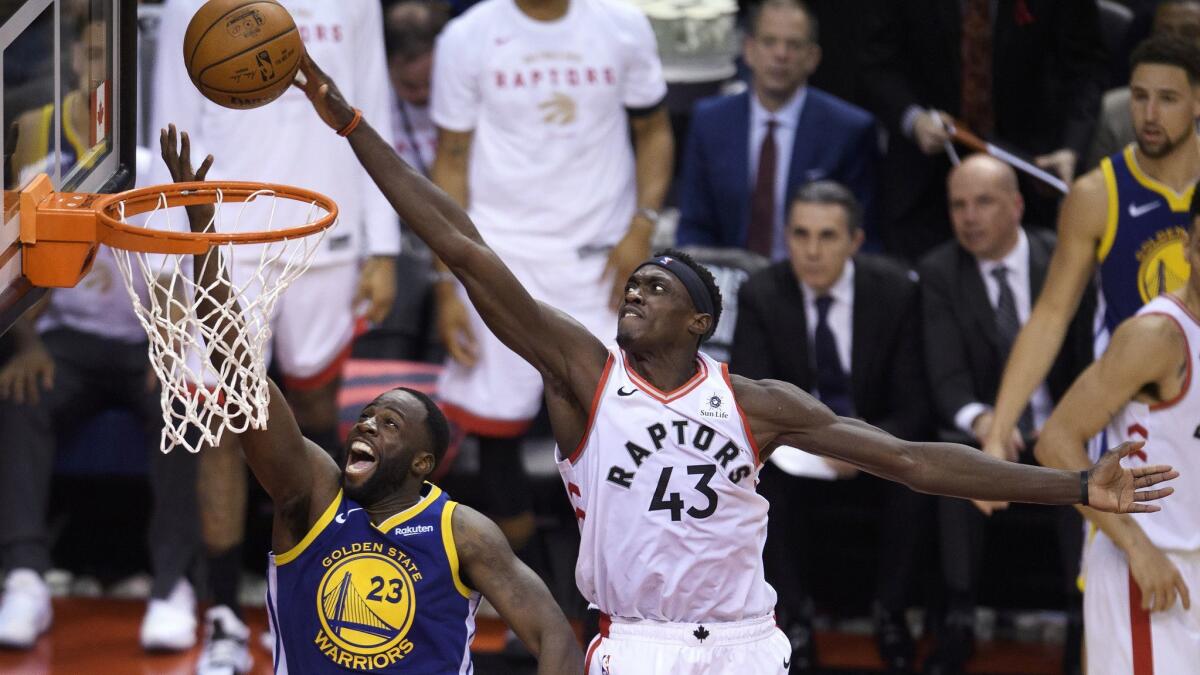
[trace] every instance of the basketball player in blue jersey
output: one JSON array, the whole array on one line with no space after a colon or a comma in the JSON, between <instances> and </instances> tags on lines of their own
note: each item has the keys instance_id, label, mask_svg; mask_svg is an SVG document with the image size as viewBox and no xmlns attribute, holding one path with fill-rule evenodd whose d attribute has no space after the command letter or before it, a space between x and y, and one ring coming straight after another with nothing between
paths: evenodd
<instances>
[{"instance_id":1,"label":"basketball player in blue jersey","mask_svg":"<svg viewBox=\"0 0 1200 675\"><path fill-rule=\"evenodd\" d=\"M980 499L1002 499L1054 504L1086 503L1105 512L1150 512L1158 508L1141 502L1166 496L1172 488L1136 491L1179 475L1164 465L1124 470L1117 461L1142 446L1129 442L1086 471L1065 471L999 461L964 445L904 442L858 420L838 417L816 399L788 383L731 376L725 367L697 350L712 332L721 312L720 295L710 272L683 254L658 255L638 267L628 279L619 313L616 347L608 348L569 316L534 300L481 237L465 212L451 198L402 161L346 101L331 80L305 56L298 81L325 122L344 137L400 216L458 278L491 331L542 374L560 470L582 531L575 580L585 598L602 612L601 632L589 647L584 667L590 675L730 674L783 675L789 668L791 646L772 618L775 594L763 577L762 556L768 504L755 490L757 470L775 446L789 445L837 458L920 491Z\"/></svg>"},{"instance_id":2,"label":"basketball player in blue jersey","mask_svg":"<svg viewBox=\"0 0 1200 675\"><path fill-rule=\"evenodd\" d=\"M444 455L449 434L446 420L428 395L403 387L383 393L365 407L348 435L346 456L341 467L315 443L303 437L281 391L271 381L267 428L239 433L247 463L275 505L268 597L269 617L276 638L274 673L340 673L345 672L446 674L474 672L470 652L479 597L486 597L538 660L540 675L580 673L582 656L574 633L543 582L513 554L499 528L482 514L452 501L437 486L424 481ZM203 180L214 159L211 155L193 172L187 134L177 141L174 125L161 132L162 155L175 181ZM197 283L211 289L221 303L229 297L228 281L218 278L218 264L196 256ZM212 206L187 208L193 231L202 231L212 215ZM203 317L207 309L202 300L197 312Z\"/></svg>"},{"instance_id":3,"label":"basketball player in blue jersey","mask_svg":"<svg viewBox=\"0 0 1200 675\"><path fill-rule=\"evenodd\" d=\"M1200 115L1200 44L1174 35L1158 35L1140 44L1131 56L1130 103L1136 142L1101 162L1101 166L1078 179L1065 199L1059 220L1057 245L1042 290L1011 351L997 396L993 424L985 439L984 450L995 457L1014 459L1023 444L1014 427L1037 386L1044 380L1060 348L1088 281L1099 271L1100 287L1105 305L1105 327L1109 332L1159 294L1180 290L1189 274L1184 250L1192 188L1200 176L1200 143L1195 126Z\"/></svg>"}]
</instances>

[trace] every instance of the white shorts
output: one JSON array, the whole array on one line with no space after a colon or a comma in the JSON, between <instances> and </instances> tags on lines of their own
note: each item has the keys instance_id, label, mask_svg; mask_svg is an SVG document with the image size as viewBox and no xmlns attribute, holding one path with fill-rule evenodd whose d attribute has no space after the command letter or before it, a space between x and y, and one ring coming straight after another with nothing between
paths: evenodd
<instances>
[{"instance_id":1,"label":"white shorts","mask_svg":"<svg viewBox=\"0 0 1200 675\"><path fill-rule=\"evenodd\" d=\"M777 628L772 616L747 621L709 624L686 624L615 619L601 622L601 634L595 637L587 649L584 675L787 675L790 666L791 648L788 638Z\"/></svg>"},{"instance_id":2,"label":"white shorts","mask_svg":"<svg viewBox=\"0 0 1200 675\"><path fill-rule=\"evenodd\" d=\"M534 368L502 344L485 325L460 286L459 297L466 306L478 350L478 361L469 369L449 358L438 383L438 394L447 416L468 433L499 437L512 437L522 435L540 408L543 383L540 375ZM615 341L617 314L608 305L613 281L603 278L606 255L593 255L581 258L573 253L562 257L550 255L538 260L506 258L505 262L533 297L570 315L606 344Z\"/></svg>"},{"instance_id":3,"label":"white shorts","mask_svg":"<svg viewBox=\"0 0 1200 675\"><path fill-rule=\"evenodd\" d=\"M288 387L295 389L315 389L325 385L340 373L342 366L349 355L357 325L352 303L358 280L358 265L353 263L311 267L291 283L275 305L272 320L272 339L265 349L264 360L269 363L273 352ZM233 269L235 286L246 269L236 264ZM193 372L198 372L198 354L188 354ZM205 381L211 387L216 381Z\"/></svg>"},{"instance_id":4,"label":"white shorts","mask_svg":"<svg viewBox=\"0 0 1200 675\"><path fill-rule=\"evenodd\" d=\"M1161 675L1196 672L1200 659L1200 552L1167 552L1168 558L1177 566L1192 594L1192 609L1186 612L1178 600L1172 608L1164 612L1149 613L1141 608L1141 593L1130 574L1125 554L1102 532L1098 532L1088 544L1085 556L1086 587L1084 597L1084 618L1088 675Z\"/></svg>"}]
</instances>

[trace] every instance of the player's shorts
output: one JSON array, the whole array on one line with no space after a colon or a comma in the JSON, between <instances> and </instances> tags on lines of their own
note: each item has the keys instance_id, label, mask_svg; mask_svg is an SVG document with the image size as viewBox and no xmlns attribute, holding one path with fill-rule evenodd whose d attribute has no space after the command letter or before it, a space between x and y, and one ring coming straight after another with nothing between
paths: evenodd
<instances>
[{"instance_id":1,"label":"player's shorts","mask_svg":"<svg viewBox=\"0 0 1200 675\"><path fill-rule=\"evenodd\" d=\"M267 345L264 360L269 363L273 355L288 387L292 389L309 390L322 387L339 375L351 348L356 329L356 319L352 305L358 279L357 263L312 266L292 282L276 303L272 320L272 341ZM246 269L235 264L233 271L235 286ZM189 361L198 360L198 355L189 353ZM240 302L250 301L244 293ZM192 364L195 373L199 364ZM216 382L205 382L210 386Z\"/></svg>"},{"instance_id":2,"label":"player's shorts","mask_svg":"<svg viewBox=\"0 0 1200 675\"><path fill-rule=\"evenodd\" d=\"M541 406L542 378L535 369L501 343L485 325L460 286L458 295L466 307L478 350L478 361L469 369L449 358L439 380L438 393L447 417L469 433L497 437L522 436ZM572 316L607 345L615 340L617 319L609 304L613 282L602 277L607 255L599 254L582 257L572 253L564 256L546 255L537 261L506 256L505 262L532 296Z\"/></svg>"},{"instance_id":3,"label":"player's shorts","mask_svg":"<svg viewBox=\"0 0 1200 675\"><path fill-rule=\"evenodd\" d=\"M791 648L788 638L777 627L772 616L747 621L706 624L686 624L601 618L601 633L594 638L586 653L584 675L787 675L790 666Z\"/></svg>"},{"instance_id":4,"label":"player's shorts","mask_svg":"<svg viewBox=\"0 0 1200 675\"><path fill-rule=\"evenodd\" d=\"M1084 596L1084 618L1088 671L1089 675L1140 675L1195 672L1200 664L1200 567L1200 552L1166 552L1167 556L1178 568L1192 595L1192 608L1186 611L1179 600L1167 611L1151 613L1141 608L1141 593L1130 573L1125 555L1103 532L1097 532L1088 545L1085 555L1086 590Z\"/></svg>"}]
</instances>

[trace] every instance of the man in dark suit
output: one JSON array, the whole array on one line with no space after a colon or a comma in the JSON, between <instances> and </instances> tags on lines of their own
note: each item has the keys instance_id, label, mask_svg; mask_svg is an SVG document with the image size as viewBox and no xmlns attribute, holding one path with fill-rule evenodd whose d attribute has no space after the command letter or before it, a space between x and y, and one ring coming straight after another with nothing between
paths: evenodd
<instances>
[{"instance_id":1,"label":"man in dark suit","mask_svg":"<svg viewBox=\"0 0 1200 675\"><path fill-rule=\"evenodd\" d=\"M739 289L739 311L730 363L732 372L749 377L780 379L814 393L838 414L857 417L904 439L922 438L928 416L920 348L916 285L901 266L885 259L857 252L862 242L861 211L851 191L830 180L800 186L790 203L787 241L790 257L752 275ZM804 557L816 542L806 540L806 524L820 506L805 500L820 486L787 475L774 466L764 468L759 489L772 503L765 557L768 580L780 591L779 620L798 648L794 662L812 664L815 659L804 638L811 634L811 611ZM912 663L912 643L901 613L917 556L922 514L931 514L931 501L902 487L892 490L876 485L883 493L877 593L879 646L891 672L906 672Z\"/></svg>"},{"instance_id":2,"label":"man in dark suit","mask_svg":"<svg viewBox=\"0 0 1200 675\"><path fill-rule=\"evenodd\" d=\"M682 162L679 183L680 220L677 236L679 246L717 246L746 248L776 261L787 257L783 215L787 196L796 185L820 179L835 179L849 186L869 215L873 210L878 150L873 118L863 110L805 84L820 61L816 20L799 0L765 0L751 15L743 55L753 75L751 90L740 94L702 100L695 106Z\"/></svg>"},{"instance_id":3,"label":"man in dark suit","mask_svg":"<svg viewBox=\"0 0 1200 675\"><path fill-rule=\"evenodd\" d=\"M1106 59L1100 32L1096 0L875 0L864 16L866 25L862 58L863 99L889 132L888 154L884 157L880 213L887 216L880 226L885 249L912 261L950 236L945 210L945 176L950 164L943 152L947 135L941 119L947 114L959 117L976 133L1036 156L1038 163L1071 183L1078 159L1085 155L1093 132L1106 79ZM1034 220L1049 227L1054 217L1054 199L1039 198L1045 205Z\"/></svg>"},{"instance_id":4,"label":"man in dark suit","mask_svg":"<svg viewBox=\"0 0 1200 675\"><path fill-rule=\"evenodd\" d=\"M987 155L973 155L953 170L948 177L949 211L956 239L933 249L920 263L921 308L926 364L940 440L979 445L992 423L992 405L1009 350L1044 282L1055 241L1054 233L1040 228L1022 229L1023 202L1013 169ZM982 559L984 515L1000 505L940 497L938 506L944 580L947 588L947 610L928 672L959 673L972 651L975 599ZM1049 376L1022 417L1022 435L1031 439L1048 417L1053 404L1091 360L1094 294L1085 293L1085 300L1075 318L1063 348ZM1079 599L1074 587L1081 542L1081 523L1074 509L1057 509L1053 519L1058 529L1064 586L1069 598ZM1065 655L1078 656L1078 642ZM1021 461L1032 461L1026 452Z\"/></svg>"}]
</instances>

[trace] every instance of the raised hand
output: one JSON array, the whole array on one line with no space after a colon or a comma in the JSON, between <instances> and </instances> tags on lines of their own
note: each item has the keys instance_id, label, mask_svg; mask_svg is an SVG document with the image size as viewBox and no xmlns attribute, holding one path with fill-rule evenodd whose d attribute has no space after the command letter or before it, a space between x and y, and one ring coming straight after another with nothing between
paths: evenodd
<instances>
[{"instance_id":1,"label":"raised hand","mask_svg":"<svg viewBox=\"0 0 1200 675\"><path fill-rule=\"evenodd\" d=\"M1115 513L1146 513L1160 511L1160 506L1141 503L1163 498L1173 493L1172 486L1149 490L1144 489L1179 476L1178 472L1167 465L1156 465L1132 468L1125 468L1120 465L1120 460L1141 449L1145 441L1124 443L1107 453L1089 470L1088 493L1089 506L1097 510Z\"/></svg>"},{"instance_id":2,"label":"raised hand","mask_svg":"<svg viewBox=\"0 0 1200 675\"><path fill-rule=\"evenodd\" d=\"M307 53L302 56L294 85L302 90L313 105L315 110L324 122L333 129L340 130L347 126L354 118L354 110L346 101L335 84L312 60Z\"/></svg>"},{"instance_id":3,"label":"raised hand","mask_svg":"<svg viewBox=\"0 0 1200 675\"><path fill-rule=\"evenodd\" d=\"M190 155L190 138L186 132L179 133L174 124L169 124L167 128L160 130L160 148L162 158L174 182L193 182L204 181L214 159L210 153L204 160L198 170L193 170ZM205 232L212 220L214 207L210 204L198 204L185 207L189 217L189 225L192 232Z\"/></svg>"}]
</instances>

